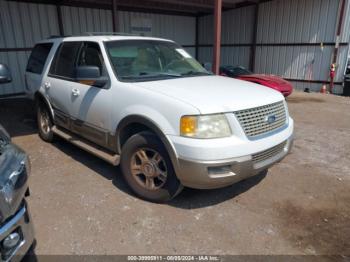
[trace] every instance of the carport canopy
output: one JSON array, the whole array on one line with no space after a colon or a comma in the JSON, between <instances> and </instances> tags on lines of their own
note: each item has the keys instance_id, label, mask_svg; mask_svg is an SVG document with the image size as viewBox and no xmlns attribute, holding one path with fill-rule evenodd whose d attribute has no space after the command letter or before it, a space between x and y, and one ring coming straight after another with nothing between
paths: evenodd
<instances>
[{"instance_id":1,"label":"carport canopy","mask_svg":"<svg viewBox=\"0 0 350 262\"><path fill-rule=\"evenodd\" d=\"M85 7L93 8L96 7L112 10L113 20L113 28L115 32L119 31L117 15L116 14L118 10L126 10L163 13L164 14L178 14L195 16L197 17L214 13L214 31L213 62L212 69L215 74L219 74L221 38L221 18L222 10L228 10L250 5L256 5L262 0L57 0L11 0L13 1L30 2L52 4L57 6L64 5L68 6ZM63 36L63 27L61 23L60 28L61 33Z\"/></svg>"}]
</instances>

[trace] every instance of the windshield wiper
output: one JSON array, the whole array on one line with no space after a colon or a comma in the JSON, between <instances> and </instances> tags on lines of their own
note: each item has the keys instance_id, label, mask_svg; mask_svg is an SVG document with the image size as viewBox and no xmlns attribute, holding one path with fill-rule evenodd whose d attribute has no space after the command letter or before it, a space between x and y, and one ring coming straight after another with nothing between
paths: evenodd
<instances>
[{"instance_id":1,"label":"windshield wiper","mask_svg":"<svg viewBox=\"0 0 350 262\"><path fill-rule=\"evenodd\" d=\"M154 73L140 72L139 75L140 76L154 77L163 76L179 77L183 76L181 74L168 72L160 72Z\"/></svg>"},{"instance_id":2,"label":"windshield wiper","mask_svg":"<svg viewBox=\"0 0 350 262\"><path fill-rule=\"evenodd\" d=\"M187 72L180 74L183 76L201 76L208 75L212 75L211 73L205 72L195 71L191 70Z\"/></svg>"},{"instance_id":3,"label":"windshield wiper","mask_svg":"<svg viewBox=\"0 0 350 262\"><path fill-rule=\"evenodd\" d=\"M192 70L181 74L180 73L164 72L149 73L147 72L141 72L137 75L130 75L121 77L122 79L129 80L135 80L155 78L162 77L166 77L179 78L189 76L199 76L212 75L212 74L207 72L203 72L195 71Z\"/></svg>"},{"instance_id":4,"label":"windshield wiper","mask_svg":"<svg viewBox=\"0 0 350 262\"><path fill-rule=\"evenodd\" d=\"M170 77L180 77L183 75L175 73L160 72L154 73L141 72L137 75L131 75L121 77L124 79L128 79L135 80L140 79L155 78L163 76Z\"/></svg>"}]
</instances>

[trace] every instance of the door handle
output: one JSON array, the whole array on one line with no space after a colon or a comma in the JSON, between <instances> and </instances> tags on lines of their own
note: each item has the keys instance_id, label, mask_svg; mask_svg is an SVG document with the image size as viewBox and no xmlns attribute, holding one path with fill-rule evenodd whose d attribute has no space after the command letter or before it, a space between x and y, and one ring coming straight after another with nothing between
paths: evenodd
<instances>
[{"instance_id":1,"label":"door handle","mask_svg":"<svg viewBox=\"0 0 350 262\"><path fill-rule=\"evenodd\" d=\"M72 91L72 95L75 96L79 96L80 95L80 91L76 88L73 88Z\"/></svg>"},{"instance_id":2,"label":"door handle","mask_svg":"<svg viewBox=\"0 0 350 262\"><path fill-rule=\"evenodd\" d=\"M45 82L44 85L45 89L49 89L51 86L50 82Z\"/></svg>"}]
</instances>

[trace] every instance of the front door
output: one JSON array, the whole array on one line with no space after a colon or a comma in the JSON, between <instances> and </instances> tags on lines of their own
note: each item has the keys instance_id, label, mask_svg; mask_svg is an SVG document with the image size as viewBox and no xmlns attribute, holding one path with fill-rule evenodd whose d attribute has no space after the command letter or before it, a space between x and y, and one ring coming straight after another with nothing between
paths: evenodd
<instances>
[{"instance_id":1,"label":"front door","mask_svg":"<svg viewBox=\"0 0 350 262\"><path fill-rule=\"evenodd\" d=\"M102 146L108 147L108 136L111 125L111 111L110 109L112 98L110 94L110 84L108 83L103 87L96 87L85 82L76 82L71 86L70 95L70 115L73 120L72 125L72 131ZM99 68L102 77L108 77L108 74L105 65L100 46L97 42L84 42L80 50L76 64L76 66L95 66Z\"/></svg>"}]
</instances>

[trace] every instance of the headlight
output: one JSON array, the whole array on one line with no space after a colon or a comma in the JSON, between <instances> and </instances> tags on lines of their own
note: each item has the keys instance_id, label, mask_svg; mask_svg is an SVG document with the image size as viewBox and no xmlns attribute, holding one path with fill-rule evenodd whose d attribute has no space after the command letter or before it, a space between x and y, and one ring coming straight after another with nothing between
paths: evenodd
<instances>
[{"instance_id":1,"label":"headlight","mask_svg":"<svg viewBox=\"0 0 350 262\"><path fill-rule=\"evenodd\" d=\"M204 138L218 138L227 137L231 135L231 130L229 124L225 115L223 114L218 114L214 115L209 115L187 116L182 116L180 123L180 132L181 136L206 139Z\"/></svg>"}]
</instances>

